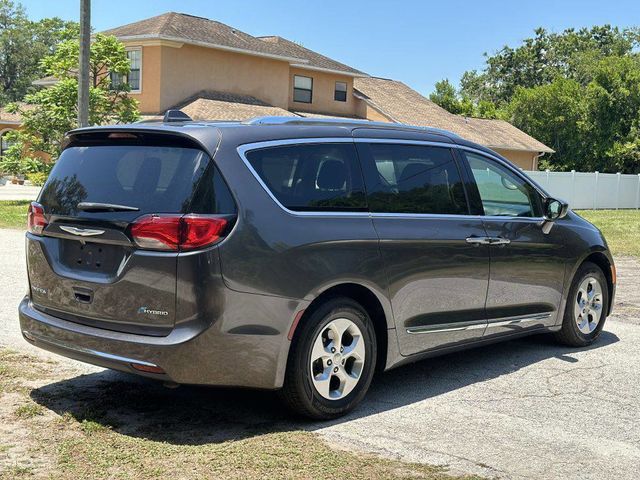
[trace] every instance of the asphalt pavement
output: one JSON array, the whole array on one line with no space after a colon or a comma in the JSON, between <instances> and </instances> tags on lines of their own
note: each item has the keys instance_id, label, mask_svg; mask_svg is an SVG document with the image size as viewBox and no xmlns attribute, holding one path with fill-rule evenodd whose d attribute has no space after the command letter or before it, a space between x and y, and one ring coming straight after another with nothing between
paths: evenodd
<instances>
[{"instance_id":1,"label":"asphalt pavement","mask_svg":"<svg viewBox=\"0 0 640 480\"><path fill-rule=\"evenodd\" d=\"M424 361L383 374L376 378L364 403L353 413L335 422L310 424L293 422L271 393L182 387L182 394L199 396L216 410L219 418L233 418L234 422L224 421L215 433L220 440L239 438L246 434L248 426L259 424L263 430L304 429L315 431L334 447L378 454L410 461L447 466L455 473L474 473L490 477L521 479L637 479L640 474L640 263L633 258L617 258L619 284L615 310L599 340L589 348L575 349L559 346L545 335L480 348ZM0 345L60 360L62 368L68 368L67 388L102 388L103 382L112 379L141 382L133 377L100 369L50 355L32 347L22 339L18 329L17 305L27 288L24 260L24 236L20 231L0 230Z\"/></svg>"}]
</instances>

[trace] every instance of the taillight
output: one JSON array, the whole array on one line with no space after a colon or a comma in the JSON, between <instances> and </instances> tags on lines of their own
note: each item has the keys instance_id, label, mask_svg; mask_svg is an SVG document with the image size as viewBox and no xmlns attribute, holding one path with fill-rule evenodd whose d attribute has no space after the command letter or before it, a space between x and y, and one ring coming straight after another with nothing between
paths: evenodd
<instances>
[{"instance_id":1,"label":"taillight","mask_svg":"<svg viewBox=\"0 0 640 480\"><path fill-rule=\"evenodd\" d=\"M31 202L29 206L28 213L28 231L33 234L41 235L44 229L48 223L45 217L44 213L44 209L42 205L36 202Z\"/></svg>"},{"instance_id":2,"label":"taillight","mask_svg":"<svg viewBox=\"0 0 640 480\"><path fill-rule=\"evenodd\" d=\"M147 249L175 251L182 250L190 250L210 245L218 241L221 237L228 223L225 218L202 215L191 214L183 216L173 215L146 215L135 221L131 228L131 233L135 242L139 247Z\"/></svg>"},{"instance_id":3,"label":"taillight","mask_svg":"<svg viewBox=\"0 0 640 480\"><path fill-rule=\"evenodd\" d=\"M142 248L164 250L177 250L179 244L180 216L169 216L147 215L138 219L132 226L131 233L136 244Z\"/></svg>"},{"instance_id":4,"label":"taillight","mask_svg":"<svg viewBox=\"0 0 640 480\"><path fill-rule=\"evenodd\" d=\"M182 234L180 244L180 249L193 249L205 246L214 243L220 239L227 225L227 219L218 217L209 217L200 215L190 214L181 218Z\"/></svg>"}]
</instances>

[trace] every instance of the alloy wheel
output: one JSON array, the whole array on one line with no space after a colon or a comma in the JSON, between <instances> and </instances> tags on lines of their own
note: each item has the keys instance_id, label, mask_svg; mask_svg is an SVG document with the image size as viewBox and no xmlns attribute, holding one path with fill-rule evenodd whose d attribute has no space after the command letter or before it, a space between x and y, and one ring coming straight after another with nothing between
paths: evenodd
<instances>
[{"instance_id":1,"label":"alloy wheel","mask_svg":"<svg viewBox=\"0 0 640 480\"><path fill-rule=\"evenodd\" d=\"M351 392L359 382L363 370L365 359L365 348L363 335L358 326L352 321L346 318L339 318L331 321L320 331L313 343L310 360L310 366L313 386L320 395L329 400L338 400L343 398Z\"/></svg>"},{"instance_id":2,"label":"alloy wheel","mask_svg":"<svg viewBox=\"0 0 640 480\"><path fill-rule=\"evenodd\" d=\"M580 332L587 335L593 332L597 327L602 316L603 304L603 293L601 284L596 278L589 276L582 281L578 289L574 305L574 318Z\"/></svg>"}]
</instances>

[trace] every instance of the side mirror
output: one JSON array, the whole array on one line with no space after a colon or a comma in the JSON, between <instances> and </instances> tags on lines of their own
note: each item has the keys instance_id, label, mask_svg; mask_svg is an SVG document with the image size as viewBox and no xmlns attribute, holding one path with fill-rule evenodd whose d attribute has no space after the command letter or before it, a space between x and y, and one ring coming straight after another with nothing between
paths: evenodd
<instances>
[{"instance_id":1,"label":"side mirror","mask_svg":"<svg viewBox=\"0 0 640 480\"><path fill-rule=\"evenodd\" d=\"M568 203L564 202L564 201L549 197L544 200L543 209L543 214L546 221L552 222L556 220L560 219L566 216L568 212L569 207Z\"/></svg>"}]
</instances>

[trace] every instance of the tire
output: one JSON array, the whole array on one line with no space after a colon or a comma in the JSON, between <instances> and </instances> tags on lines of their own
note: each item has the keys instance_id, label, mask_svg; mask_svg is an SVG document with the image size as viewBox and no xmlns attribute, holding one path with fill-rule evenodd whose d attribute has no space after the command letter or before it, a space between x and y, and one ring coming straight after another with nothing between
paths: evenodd
<instances>
[{"instance_id":1,"label":"tire","mask_svg":"<svg viewBox=\"0 0 640 480\"><path fill-rule=\"evenodd\" d=\"M344 415L359 404L368 390L374 373L377 354L376 336L372 321L363 307L352 299L345 297L334 297L323 303L301 322L291 345L283 388L279 392L281 399L295 413L316 420L326 420ZM339 344L334 338L335 332L343 331ZM338 345L342 345L343 351L332 352Z\"/></svg>"},{"instance_id":2,"label":"tire","mask_svg":"<svg viewBox=\"0 0 640 480\"><path fill-rule=\"evenodd\" d=\"M601 333L605 323L609 302L609 294L607 280L599 266L590 262L585 262L578 268L571 285L567 299L561 330L555 334L556 339L561 343L568 346L577 347L587 346L594 342ZM594 301L599 307L593 309L594 302L588 298L592 293L594 300L599 297L599 301ZM581 312L583 300L586 300L586 315L584 308ZM597 323L590 321L597 319ZM599 288L599 294L595 282ZM588 293L585 299L585 292Z\"/></svg>"}]
</instances>

